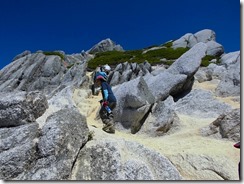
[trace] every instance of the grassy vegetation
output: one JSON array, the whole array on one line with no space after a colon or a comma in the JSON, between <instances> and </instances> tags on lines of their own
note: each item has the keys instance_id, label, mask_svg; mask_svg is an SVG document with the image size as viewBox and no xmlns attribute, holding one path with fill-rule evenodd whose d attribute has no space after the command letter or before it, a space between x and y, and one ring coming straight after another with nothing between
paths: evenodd
<instances>
[{"instance_id":1,"label":"grassy vegetation","mask_svg":"<svg viewBox=\"0 0 244 184\"><path fill-rule=\"evenodd\" d=\"M54 55L59 56L63 61L65 58L65 57L62 53L55 51L43 51L43 54L48 55L46 56L50 55Z\"/></svg>"},{"instance_id":2,"label":"grassy vegetation","mask_svg":"<svg viewBox=\"0 0 244 184\"><path fill-rule=\"evenodd\" d=\"M178 58L187 51L190 49L188 48L178 48L176 49L170 48L171 42L167 42L169 43L166 43L167 47L155 50L153 50L149 51L144 54L142 54L143 50L134 50L122 52L116 51L109 51L101 53L96 54L95 58L89 61L88 64L88 68L95 69L97 66L106 64L113 65L111 66L128 61L129 62L143 63L141 62L147 61L152 65L154 65L160 63L160 59L165 58L168 60L174 60Z\"/></svg>"},{"instance_id":3,"label":"grassy vegetation","mask_svg":"<svg viewBox=\"0 0 244 184\"><path fill-rule=\"evenodd\" d=\"M215 59L218 61L216 62L217 64L220 63L220 57L218 56L213 56L207 55L203 58L202 59L201 66L206 67L209 65L211 60Z\"/></svg>"}]
</instances>

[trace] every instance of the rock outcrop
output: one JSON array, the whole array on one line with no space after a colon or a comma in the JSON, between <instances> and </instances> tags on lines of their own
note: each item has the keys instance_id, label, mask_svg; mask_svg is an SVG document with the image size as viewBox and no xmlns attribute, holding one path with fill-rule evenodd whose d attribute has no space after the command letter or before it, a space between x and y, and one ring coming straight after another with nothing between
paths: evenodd
<instances>
[{"instance_id":1,"label":"rock outcrop","mask_svg":"<svg viewBox=\"0 0 244 184\"><path fill-rule=\"evenodd\" d=\"M130 63L126 62L124 63L118 64L115 69L111 72L109 73L108 82L111 86L114 86L134 79L140 76L144 76L152 71L152 67L151 67L150 63L146 62L138 64L136 63Z\"/></svg>"},{"instance_id":2,"label":"rock outcrop","mask_svg":"<svg viewBox=\"0 0 244 184\"><path fill-rule=\"evenodd\" d=\"M94 54L107 51L124 51L122 47L123 46L118 45L110 39L109 38L104 40L103 40L97 44L93 46L90 50L87 51L87 53L92 54Z\"/></svg>"},{"instance_id":3,"label":"rock outcrop","mask_svg":"<svg viewBox=\"0 0 244 184\"><path fill-rule=\"evenodd\" d=\"M72 174L72 179L79 180L181 180L182 178L177 170L171 163L168 159L157 153L152 150L146 148L142 145L134 142L125 141L120 139L115 139L113 140L104 138L104 139L90 141L79 154L78 159L74 167L74 171Z\"/></svg>"},{"instance_id":4,"label":"rock outcrop","mask_svg":"<svg viewBox=\"0 0 244 184\"><path fill-rule=\"evenodd\" d=\"M194 34L187 34L173 42L173 47L189 47L190 49L180 57L170 66L159 65L155 67L146 62L141 64L125 62L116 66L109 76L109 80L117 100L117 105L114 111L114 117L116 129L115 134L108 134L102 131L102 123L95 115L100 96L92 96L88 84L92 82L87 73L87 63L97 53L107 51L123 51L122 47L109 39L103 40L88 51L70 55L66 55L63 51L46 52L40 51L33 53L26 51L15 57L12 63L0 70L0 93L2 97L0 103L0 179L5 180L234 180L238 179L237 166L239 153L233 148L233 144L240 140L240 52L223 54L223 47L215 42L216 37L214 32L210 30L204 30ZM206 55L218 56L220 60L216 60L207 67L200 67L202 59ZM211 84L204 88L205 84Z\"/></svg>"},{"instance_id":5,"label":"rock outcrop","mask_svg":"<svg viewBox=\"0 0 244 184\"><path fill-rule=\"evenodd\" d=\"M28 93L23 91L23 92L0 93L1 97L0 104L0 128L5 128L14 127L34 122L38 117L42 116L48 107L48 103L46 97L39 92L35 91L31 92Z\"/></svg>"},{"instance_id":6,"label":"rock outcrop","mask_svg":"<svg viewBox=\"0 0 244 184\"><path fill-rule=\"evenodd\" d=\"M226 114L222 114L213 122L207 127L201 129L201 131L202 135L206 136L210 136L220 138L224 138L228 139L232 141L238 142L240 139L240 109L235 109Z\"/></svg>"},{"instance_id":7,"label":"rock outcrop","mask_svg":"<svg viewBox=\"0 0 244 184\"><path fill-rule=\"evenodd\" d=\"M19 58L15 60L10 64L1 70L0 79L0 91L5 92L10 92L14 90L25 91L31 91L38 90L43 92L46 94L50 94L54 90L60 86L66 86L72 83L78 87L82 85L86 82L87 78L85 74L87 66L87 62L86 59L80 60L76 58L67 56L65 60L65 55L59 55L62 53L57 54L56 52L50 53L54 55L48 55L43 52L39 52L37 53L29 54Z\"/></svg>"},{"instance_id":8,"label":"rock outcrop","mask_svg":"<svg viewBox=\"0 0 244 184\"><path fill-rule=\"evenodd\" d=\"M123 127L127 129L131 129L131 132L134 133L138 132L140 129L145 120L144 118L150 109L155 100L154 96L151 93L146 83L142 77L135 79L128 82L124 83L121 85L114 89L114 93L117 99L117 104L118 104L114 111L115 111L115 121L116 121L120 122L123 126Z\"/></svg>"},{"instance_id":9,"label":"rock outcrop","mask_svg":"<svg viewBox=\"0 0 244 184\"><path fill-rule=\"evenodd\" d=\"M216 42L216 35L214 31L207 29L203 30L202 30L194 34L190 33L188 33L183 36L177 40L173 41L173 43L172 47L175 48L183 47L184 48L188 47L191 48L197 44L198 43L206 43L207 45L207 55L217 56L221 56L224 52L224 49L222 45Z\"/></svg>"}]
</instances>

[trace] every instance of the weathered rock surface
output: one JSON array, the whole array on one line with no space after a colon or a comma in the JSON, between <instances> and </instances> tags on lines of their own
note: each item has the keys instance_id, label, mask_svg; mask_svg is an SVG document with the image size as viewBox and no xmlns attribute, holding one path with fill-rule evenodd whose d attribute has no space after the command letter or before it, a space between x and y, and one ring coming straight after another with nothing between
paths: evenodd
<instances>
[{"instance_id":1,"label":"weathered rock surface","mask_svg":"<svg viewBox=\"0 0 244 184\"><path fill-rule=\"evenodd\" d=\"M87 142L88 138L88 129L85 117L78 112L74 110L70 109L64 109L55 113L48 117L46 123L41 130L39 140L37 144L38 151L37 156L38 159L34 160L30 166L21 174L14 179L21 180L56 180L69 179L71 171L77 155L82 146Z\"/></svg>"},{"instance_id":2,"label":"weathered rock surface","mask_svg":"<svg viewBox=\"0 0 244 184\"><path fill-rule=\"evenodd\" d=\"M150 136L158 136L166 134L168 132L172 132L172 129L177 127L180 123L179 119L177 115L174 110L174 102L172 97L170 95L166 100L155 103L155 104L152 108L151 112L145 122L142 126L139 133L145 133Z\"/></svg>"},{"instance_id":3,"label":"weathered rock surface","mask_svg":"<svg viewBox=\"0 0 244 184\"><path fill-rule=\"evenodd\" d=\"M118 64L115 69L111 72L110 73L108 77L108 83L112 86L114 86L134 79L141 76L144 76L152 71L152 69L151 65L147 62L141 63L140 64L134 63L130 63L126 62L124 63Z\"/></svg>"},{"instance_id":4,"label":"weathered rock surface","mask_svg":"<svg viewBox=\"0 0 244 184\"><path fill-rule=\"evenodd\" d=\"M148 75L144 77L147 83L154 96L155 96L157 100L162 100L166 99L169 95L175 96L179 96L186 91L192 90L191 89L192 85L194 81L194 75L197 71L200 66L201 60L205 55L206 49L207 49L206 44L202 43L198 43L198 44L184 54L171 65L168 69L157 75L152 77Z\"/></svg>"},{"instance_id":5,"label":"weathered rock surface","mask_svg":"<svg viewBox=\"0 0 244 184\"><path fill-rule=\"evenodd\" d=\"M221 56L224 52L224 49L222 45L216 42L216 35L214 31L207 29L203 30L202 30L194 34L190 33L188 33L183 36L177 40L173 41L173 43L172 47L175 48L183 47L184 48L188 47L191 48L197 44L198 43L202 42L207 44L207 55L217 56Z\"/></svg>"},{"instance_id":6,"label":"weathered rock surface","mask_svg":"<svg viewBox=\"0 0 244 184\"><path fill-rule=\"evenodd\" d=\"M50 93L61 85L66 85L71 83L78 87L84 84L87 79L85 75L86 70L87 66L87 62L86 57L80 57L84 60L80 60L76 57L68 56L63 55L64 59L57 55L46 55L42 52L38 52L31 54L25 55L15 60L10 64L2 69L0 75L0 91L5 92L9 92L14 90L29 91L33 91L38 90L43 92L48 95Z\"/></svg>"},{"instance_id":7,"label":"weathered rock surface","mask_svg":"<svg viewBox=\"0 0 244 184\"><path fill-rule=\"evenodd\" d=\"M241 85L240 76L240 52L234 52L229 55L225 56L222 57L222 62L225 66L226 68L226 72L224 73L224 77L222 78L216 90L217 95L224 97L231 96L240 96L240 83Z\"/></svg>"},{"instance_id":8,"label":"weathered rock surface","mask_svg":"<svg viewBox=\"0 0 244 184\"><path fill-rule=\"evenodd\" d=\"M219 116L220 114L224 114L228 112L232 109L231 106L225 103L221 102L214 98L212 93L211 92L197 89L193 89L191 92L184 97L180 99L176 102L175 107L176 112L177 112L197 117L208 118L212 117L215 118Z\"/></svg>"},{"instance_id":9,"label":"weathered rock surface","mask_svg":"<svg viewBox=\"0 0 244 184\"><path fill-rule=\"evenodd\" d=\"M114 93L117 99L117 106L114 111L115 117L115 121L117 121L121 123L125 128L130 129L132 133L136 133L140 128L144 121L144 117L150 109L155 100L154 96L151 93L147 85L142 77L135 79L128 82L124 83L116 88L114 88Z\"/></svg>"},{"instance_id":10,"label":"weathered rock surface","mask_svg":"<svg viewBox=\"0 0 244 184\"><path fill-rule=\"evenodd\" d=\"M110 39L109 38L104 40L103 40L97 44L92 47L91 49L87 51L90 54L95 54L100 52L111 51L115 50L116 51L124 51L122 47L123 46L118 45Z\"/></svg>"},{"instance_id":11,"label":"weathered rock surface","mask_svg":"<svg viewBox=\"0 0 244 184\"><path fill-rule=\"evenodd\" d=\"M72 175L72 179L79 180L178 180L182 179L179 173L175 167L171 163L168 159L156 152L152 150L146 148L142 145L134 142L131 142L120 139L115 139L103 138L105 139L95 140L89 141L81 151L77 159Z\"/></svg>"},{"instance_id":12,"label":"weathered rock surface","mask_svg":"<svg viewBox=\"0 0 244 184\"><path fill-rule=\"evenodd\" d=\"M213 122L207 127L201 129L201 131L202 135L206 136L210 136L220 138L225 138L229 140L237 142L240 141L240 131L241 133L240 126L240 109L235 109L230 112L226 114L222 114Z\"/></svg>"},{"instance_id":13,"label":"weathered rock surface","mask_svg":"<svg viewBox=\"0 0 244 184\"><path fill-rule=\"evenodd\" d=\"M36 142L37 138L39 135L38 124L36 123L32 123L28 124L16 127L8 128L1 128L0 131L0 178L1 180L12 179L16 177L27 169L28 169L32 162L37 159L36 148Z\"/></svg>"},{"instance_id":14,"label":"weathered rock surface","mask_svg":"<svg viewBox=\"0 0 244 184\"><path fill-rule=\"evenodd\" d=\"M28 92L30 93L22 92L0 93L2 98L1 97L0 104L0 128L3 127L14 127L33 122L45 112L48 107L48 103L46 97L36 90L35 92Z\"/></svg>"},{"instance_id":15,"label":"weathered rock surface","mask_svg":"<svg viewBox=\"0 0 244 184\"><path fill-rule=\"evenodd\" d=\"M204 30L194 34L186 34L178 44L192 48L180 57L168 68L159 66L156 70L147 62L140 64L126 62L118 65L109 77L110 82L114 84L113 91L119 103L114 112L116 127L116 134L108 134L102 131L102 124L100 120L94 119L97 100L100 96L91 97L91 92L87 85L89 81L86 75L87 62L95 56L83 51L79 54L65 55L64 51L56 51L50 54L40 51L36 53L24 52L14 58L13 62L0 71L0 89L2 98L0 104L0 179L5 180L147 180L179 180L183 179L206 180L234 180L238 178L237 167L239 153L233 147L234 142L240 141L240 109L237 105L240 101L240 52L224 54L220 57L221 65L217 61L206 68L200 67L201 60L206 54L219 55L223 51L221 46L215 42L215 33L210 30ZM101 52L109 50L122 50L119 46L109 41L95 48L95 52ZM197 83L198 87L214 82L205 88L212 90L192 89L195 77L201 83ZM227 104L229 99L220 97L232 97L232 101ZM214 87L219 81L219 87Z\"/></svg>"}]
</instances>

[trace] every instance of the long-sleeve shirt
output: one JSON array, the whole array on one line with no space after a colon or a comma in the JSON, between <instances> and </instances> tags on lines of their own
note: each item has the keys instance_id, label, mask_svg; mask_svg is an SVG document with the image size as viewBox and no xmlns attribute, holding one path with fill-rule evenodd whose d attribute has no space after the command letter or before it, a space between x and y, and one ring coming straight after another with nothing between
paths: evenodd
<instances>
[{"instance_id":1,"label":"long-sleeve shirt","mask_svg":"<svg viewBox=\"0 0 244 184\"><path fill-rule=\"evenodd\" d=\"M102 82L101 87L102 94L104 102L105 101L111 102L115 102L117 101L116 98L113 93L111 88L107 82Z\"/></svg>"}]
</instances>

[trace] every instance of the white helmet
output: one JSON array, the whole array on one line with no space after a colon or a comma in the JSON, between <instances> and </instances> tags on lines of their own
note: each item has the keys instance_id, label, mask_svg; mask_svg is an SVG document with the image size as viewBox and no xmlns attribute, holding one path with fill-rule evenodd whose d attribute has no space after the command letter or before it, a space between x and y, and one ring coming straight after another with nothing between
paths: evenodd
<instances>
[{"instance_id":1,"label":"white helmet","mask_svg":"<svg viewBox=\"0 0 244 184\"><path fill-rule=\"evenodd\" d=\"M104 66L105 71L110 71L111 69L111 67L107 64L105 65Z\"/></svg>"}]
</instances>

